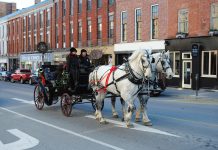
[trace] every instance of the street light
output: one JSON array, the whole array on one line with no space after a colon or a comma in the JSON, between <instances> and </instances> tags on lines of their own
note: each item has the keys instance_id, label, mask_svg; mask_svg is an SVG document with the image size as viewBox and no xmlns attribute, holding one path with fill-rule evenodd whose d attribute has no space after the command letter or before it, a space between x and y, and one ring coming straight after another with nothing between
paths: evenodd
<instances>
[{"instance_id":1,"label":"street light","mask_svg":"<svg viewBox=\"0 0 218 150\"><path fill-rule=\"evenodd\" d=\"M37 48L38 52L42 53L42 65L44 65L44 54L48 51L48 47L46 43L44 42L40 42L37 44Z\"/></svg>"}]
</instances>

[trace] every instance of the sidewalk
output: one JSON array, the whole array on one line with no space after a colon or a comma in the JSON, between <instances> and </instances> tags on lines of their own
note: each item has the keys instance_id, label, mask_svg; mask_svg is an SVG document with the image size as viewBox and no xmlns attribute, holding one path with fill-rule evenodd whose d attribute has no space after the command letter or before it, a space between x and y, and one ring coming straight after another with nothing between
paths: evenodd
<instances>
[{"instance_id":1,"label":"sidewalk","mask_svg":"<svg viewBox=\"0 0 218 150\"><path fill-rule=\"evenodd\" d=\"M176 97L182 99L180 98L185 99L190 99L194 100L193 99L206 100L210 100L217 101L218 103L218 90L202 89L201 88L198 92L198 96L196 96L196 91L191 89L187 89L177 88L168 87L162 94L161 92L161 96L166 97Z\"/></svg>"}]
</instances>

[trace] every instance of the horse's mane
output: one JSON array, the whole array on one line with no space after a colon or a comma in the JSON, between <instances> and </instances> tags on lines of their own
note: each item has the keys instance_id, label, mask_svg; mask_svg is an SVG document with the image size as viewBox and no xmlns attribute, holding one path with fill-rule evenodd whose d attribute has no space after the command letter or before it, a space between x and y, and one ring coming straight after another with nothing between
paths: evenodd
<instances>
[{"instance_id":1,"label":"horse's mane","mask_svg":"<svg viewBox=\"0 0 218 150\"><path fill-rule=\"evenodd\" d=\"M132 55L127 59L130 61L132 61L136 59L140 56L140 57L144 55L145 54L145 50L138 50L134 51Z\"/></svg>"}]
</instances>

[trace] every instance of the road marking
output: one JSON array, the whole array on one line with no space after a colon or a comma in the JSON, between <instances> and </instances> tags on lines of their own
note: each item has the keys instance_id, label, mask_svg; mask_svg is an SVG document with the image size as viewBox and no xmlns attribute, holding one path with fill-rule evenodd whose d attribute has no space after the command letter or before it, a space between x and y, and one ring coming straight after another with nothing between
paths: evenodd
<instances>
[{"instance_id":1,"label":"road marking","mask_svg":"<svg viewBox=\"0 0 218 150\"><path fill-rule=\"evenodd\" d=\"M166 132L160 130L145 126L134 123L133 122L134 127L133 128L129 128L129 129L134 130L153 133L164 135L176 137L180 137L180 136ZM124 122L122 122L110 119L106 119L106 121L111 123L115 124L115 126L124 128L128 128L126 126L126 123ZM91 115L89 115L85 116L85 117L93 119L95 119L95 116Z\"/></svg>"},{"instance_id":2,"label":"road marking","mask_svg":"<svg viewBox=\"0 0 218 150\"><path fill-rule=\"evenodd\" d=\"M30 104L34 104L34 102L32 101L22 99L16 98L12 98L10 99L15 100L23 103Z\"/></svg>"},{"instance_id":3,"label":"road marking","mask_svg":"<svg viewBox=\"0 0 218 150\"><path fill-rule=\"evenodd\" d=\"M60 131L76 136L89 141L103 146L116 150L125 150L123 149L118 147L110 144L108 144L104 142L91 138L87 136L82 135L78 133L65 129L54 125L40 120L24 115L14 111L10 110L6 108L0 107L0 109L4 110L11 113L15 114L30 120L44 125L50 127L51 127Z\"/></svg>"},{"instance_id":4,"label":"road marking","mask_svg":"<svg viewBox=\"0 0 218 150\"><path fill-rule=\"evenodd\" d=\"M12 129L10 130L6 130L10 133L19 138L20 139L16 141L11 143L5 144L3 144L0 140L0 150L22 150L34 147L39 144L39 140L35 138L34 138L27 134L17 129Z\"/></svg>"}]
</instances>

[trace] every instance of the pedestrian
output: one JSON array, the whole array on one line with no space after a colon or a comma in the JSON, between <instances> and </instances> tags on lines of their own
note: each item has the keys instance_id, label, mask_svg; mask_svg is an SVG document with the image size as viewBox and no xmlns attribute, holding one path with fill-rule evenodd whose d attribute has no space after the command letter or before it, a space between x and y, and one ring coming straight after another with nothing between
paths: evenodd
<instances>
[{"instance_id":1,"label":"pedestrian","mask_svg":"<svg viewBox=\"0 0 218 150\"><path fill-rule=\"evenodd\" d=\"M66 59L67 61L66 67L68 72L69 72L70 78L70 90L71 90L75 91L78 86L79 76L79 59L77 55L77 51L76 48L72 47L70 50L70 54L68 55Z\"/></svg>"}]
</instances>

